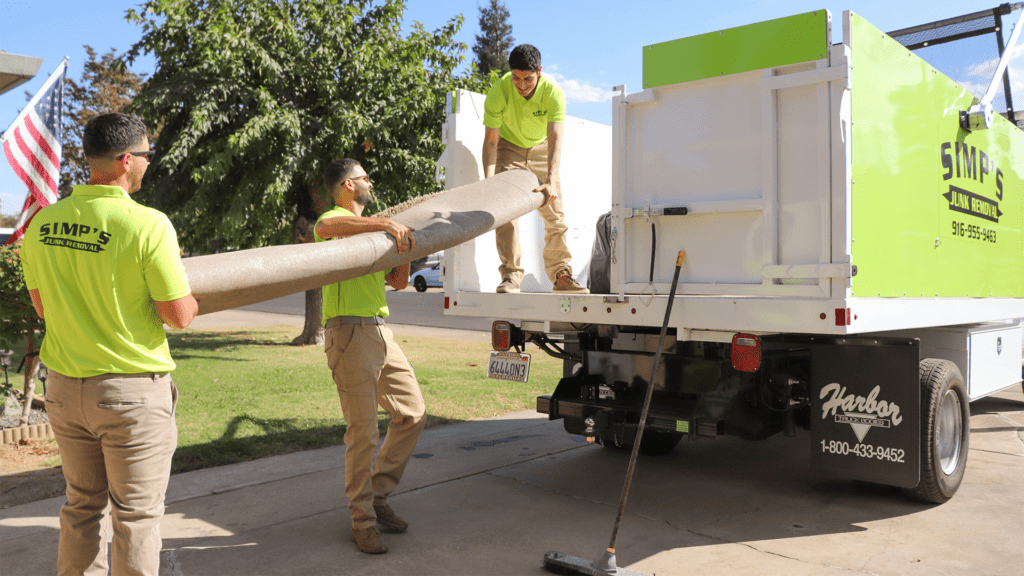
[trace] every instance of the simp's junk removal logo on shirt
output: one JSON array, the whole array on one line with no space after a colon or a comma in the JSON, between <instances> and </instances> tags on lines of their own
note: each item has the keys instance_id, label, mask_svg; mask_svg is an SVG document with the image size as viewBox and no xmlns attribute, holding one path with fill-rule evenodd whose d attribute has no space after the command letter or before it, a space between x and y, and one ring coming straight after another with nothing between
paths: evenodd
<instances>
[{"instance_id":1,"label":"simp's junk removal logo on shirt","mask_svg":"<svg viewBox=\"0 0 1024 576\"><path fill-rule=\"evenodd\" d=\"M857 437L859 442L863 442L865 436L872 427L888 428L899 425L902 421L900 413L900 407L895 403L877 400L880 393L880 386L876 385L866 397L846 393L846 388L837 383L830 383L822 388L820 398L824 400L822 418L826 419L831 414L834 418L836 423L844 423L850 425Z\"/></svg>"},{"instance_id":2,"label":"simp's junk removal logo on shirt","mask_svg":"<svg viewBox=\"0 0 1024 576\"><path fill-rule=\"evenodd\" d=\"M41 243L45 245L71 249L80 251L96 253L105 251L105 247L111 239L111 234L96 227L81 223L53 222L43 224L40 228Z\"/></svg>"}]
</instances>

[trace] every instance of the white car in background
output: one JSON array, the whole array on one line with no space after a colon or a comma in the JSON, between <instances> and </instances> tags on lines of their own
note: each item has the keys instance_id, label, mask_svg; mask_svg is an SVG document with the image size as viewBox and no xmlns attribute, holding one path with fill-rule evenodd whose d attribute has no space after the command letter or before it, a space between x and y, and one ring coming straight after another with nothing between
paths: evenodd
<instances>
[{"instance_id":1,"label":"white car in background","mask_svg":"<svg viewBox=\"0 0 1024 576\"><path fill-rule=\"evenodd\" d=\"M436 262L431 267L419 270L411 275L411 283L418 292L425 292L428 287L443 287L441 275L441 262Z\"/></svg>"}]
</instances>

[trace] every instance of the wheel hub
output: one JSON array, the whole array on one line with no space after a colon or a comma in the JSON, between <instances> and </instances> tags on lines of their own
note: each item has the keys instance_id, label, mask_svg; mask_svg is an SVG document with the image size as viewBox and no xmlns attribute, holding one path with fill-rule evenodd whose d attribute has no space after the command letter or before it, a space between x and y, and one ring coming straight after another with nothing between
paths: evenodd
<instances>
[{"instance_id":1,"label":"wheel hub","mask_svg":"<svg viewBox=\"0 0 1024 576\"><path fill-rule=\"evenodd\" d=\"M948 475L953 473L957 466L962 445L963 422L961 404L959 397L954 390L946 390L940 399L940 404L937 411L936 442L941 470Z\"/></svg>"}]
</instances>

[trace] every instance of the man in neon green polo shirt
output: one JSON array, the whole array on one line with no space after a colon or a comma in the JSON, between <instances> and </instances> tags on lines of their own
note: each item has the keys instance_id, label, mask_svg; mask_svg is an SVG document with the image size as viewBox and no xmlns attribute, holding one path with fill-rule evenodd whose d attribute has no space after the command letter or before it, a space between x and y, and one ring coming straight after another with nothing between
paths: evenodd
<instances>
[{"instance_id":1,"label":"man in neon green polo shirt","mask_svg":"<svg viewBox=\"0 0 1024 576\"><path fill-rule=\"evenodd\" d=\"M128 195L139 189L151 157L146 127L137 117L114 113L97 116L83 130L83 150L90 167L90 184L75 186L71 196L37 212L26 234L22 251L25 280L38 316L46 320L47 329L39 357L51 370L45 405L61 452L67 499L60 512L58 574L107 574L106 538L101 529L101 518L109 500L112 512L112 573L158 574L159 569L160 523L177 435L174 412L178 392L168 373L174 368L162 322L181 329L189 324L199 309L189 290L174 229L164 214L133 202Z\"/></svg>"},{"instance_id":2,"label":"man in neon green polo shirt","mask_svg":"<svg viewBox=\"0 0 1024 576\"><path fill-rule=\"evenodd\" d=\"M482 160L485 179L510 169L527 169L533 172L543 183L534 191L546 193L546 201L538 210L545 223L545 245L543 251L545 271L558 293L589 293L573 279L570 263L571 255L565 240L566 231L559 174L561 141L565 114L565 99L561 89L542 75L541 54L533 45L523 44L512 49L509 58L510 72L506 74L491 88L486 97L484 118L485 134L482 153ZM521 249L517 219L496 229L496 246L501 263L498 270L503 278L496 291L500 293L518 292L524 273L521 263Z\"/></svg>"},{"instance_id":3,"label":"man in neon green polo shirt","mask_svg":"<svg viewBox=\"0 0 1024 576\"><path fill-rule=\"evenodd\" d=\"M426 421L424 402L412 368L383 321L389 314L385 296L385 283L400 291L408 285L409 263L386 272L378 272L323 287L323 321L325 328L325 352L338 392L346 424L345 487L352 519L352 540L360 551L372 554L387 553L387 547L376 525L397 532L404 532L409 525L394 513L386 499L399 483ZM393 236L401 254L414 247L412 231L404 225L385 218L363 217L362 212L372 199L370 178L361 165L352 158L332 161L325 172L324 181L337 206L324 213L315 224L316 242L382 230ZM386 436L374 462L373 456L379 437L377 422L378 403L391 415Z\"/></svg>"}]
</instances>

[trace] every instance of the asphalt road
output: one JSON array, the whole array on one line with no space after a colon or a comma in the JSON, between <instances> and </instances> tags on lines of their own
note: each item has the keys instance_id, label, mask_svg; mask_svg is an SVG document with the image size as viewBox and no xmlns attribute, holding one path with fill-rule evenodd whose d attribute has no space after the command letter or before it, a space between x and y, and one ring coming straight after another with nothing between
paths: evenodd
<instances>
[{"instance_id":1,"label":"asphalt road","mask_svg":"<svg viewBox=\"0 0 1024 576\"><path fill-rule=\"evenodd\" d=\"M443 308L444 293L441 289L431 288L421 294L411 287L398 291L388 289L386 295L390 313L388 323L421 326L489 332L494 318L473 318L458 316L445 316ZM244 310L304 316L305 305L304 292L240 308Z\"/></svg>"}]
</instances>

